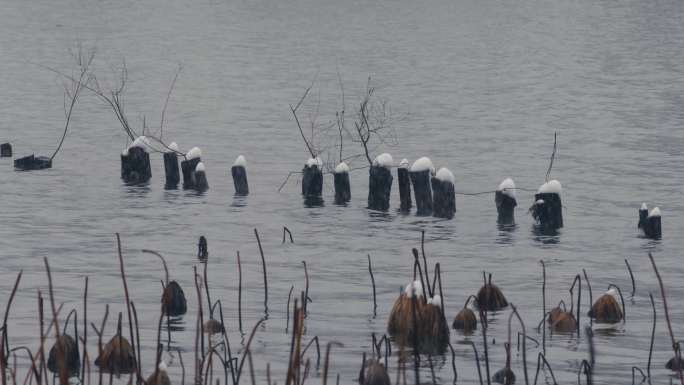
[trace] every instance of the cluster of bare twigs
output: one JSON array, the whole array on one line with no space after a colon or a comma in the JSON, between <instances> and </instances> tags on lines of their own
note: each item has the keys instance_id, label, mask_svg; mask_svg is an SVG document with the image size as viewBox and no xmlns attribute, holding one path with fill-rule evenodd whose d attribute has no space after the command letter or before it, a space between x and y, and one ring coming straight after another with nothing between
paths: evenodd
<instances>
[{"instance_id":1,"label":"cluster of bare twigs","mask_svg":"<svg viewBox=\"0 0 684 385\"><path fill-rule=\"evenodd\" d=\"M183 67L179 65L170 84L161 113L159 126L153 129L147 126L145 115L143 116L140 129L136 129L130 122L125 107L125 93L128 80L128 70L125 58L116 72L115 80L108 82L101 80L95 72L93 64L97 51L93 48L86 51L82 46L78 45L77 49L70 52L76 64L77 69L70 74L51 67L39 64L39 66L57 74L64 79L64 88L65 92L64 103L66 121L62 137L57 148L50 159L55 157L61 148L66 137L74 108L83 89L87 90L98 98L111 109L125 134L132 141L141 136L146 136L146 147L155 152L175 152L182 156L186 154L170 147L163 139L166 110L179 76Z\"/></svg>"},{"instance_id":2,"label":"cluster of bare twigs","mask_svg":"<svg viewBox=\"0 0 684 385\"><path fill-rule=\"evenodd\" d=\"M390 108L388 100L378 96L369 76L363 94L353 112L353 122L347 123L347 114L346 98L342 77L338 74L341 98L340 107L335 111L334 118L324 123L320 123L320 97L308 115L308 121L304 121L300 118L301 112L307 105L311 98L312 90L316 83L315 79L304 91L296 104L289 106L301 137L309 155L313 158L319 158L323 161L327 172L331 172L338 163L345 162L351 165L355 160L364 159L372 166L373 154L380 146L386 145L390 146L396 144L396 136L393 126L395 119ZM353 151L349 156L348 147L344 143L353 143L352 149L361 147L359 151Z\"/></svg>"}]
</instances>

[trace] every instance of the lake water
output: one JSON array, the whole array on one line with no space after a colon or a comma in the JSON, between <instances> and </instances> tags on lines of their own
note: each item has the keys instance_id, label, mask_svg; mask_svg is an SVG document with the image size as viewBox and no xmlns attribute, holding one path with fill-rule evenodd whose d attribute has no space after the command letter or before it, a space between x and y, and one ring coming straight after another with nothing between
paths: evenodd
<instances>
[{"instance_id":1,"label":"lake water","mask_svg":"<svg viewBox=\"0 0 684 385\"><path fill-rule=\"evenodd\" d=\"M10 318L11 345L38 346L37 291L48 288L41 257L50 257L57 301L80 310L84 276L90 276L88 319L99 323L106 303L112 307L107 336L114 334L116 313L124 309L114 232L121 232L130 291L140 319L146 374L152 370L163 270L155 257L139 252L145 247L165 254L173 277L180 282L189 300L183 331L172 334L190 374L197 302L192 282L198 236L205 235L209 243L209 279L213 299L221 298L234 350L245 342L237 327L237 251L243 259L243 318L245 333L264 315L262 269L253 229L260 231L268 270L268 319L258 330L252 347L258 383L265 383L267 362L277 382L284 383L290 339L285 333L287 292L304 290L303 260L310 270L310 302L305 337L344 343L333 351L329 377L340 374L342 384L356 381L363 351L369 352L371 333L382 334L397 291L413 277L411 248L420 246L420 230L425 229L429 261L442 263L447 318L451 320L467 297L481 286L481 271L487 270L522 314L532 338L542 338L534 328L542 315L540 259L547 262L547 304L567 299L572 278L586 268L596 296L612 281L631 293L631 284L623 259L629 259L637 280L636 296L627 300L626 323L596 333L596 384L630 383L633 365L645 370L651 329L650 291L656 296L659 316L653 360L653 383L668 383L672 374L663 365L672 356L656 279L646 254L653 251L665 281L676 336L684 334L684 294L682 265L684 128L684 2L677 0L519 1L477 0L413 2L404 0L180 1L4 0L0 14L0 141L12 141L16 156L53 153L64 123L62 79L44 66L68 72L73 68L68 50L78 44L98 50L93 67L104 84L111 84L124 57L129 75L124 105L133 126L157 126L169 85L179 64L182 70L167 109L164 139L178 142L182 150L201 146L211 189L203 195L181 190L165 191L161 155L152 155L153 178L147 187L126 187L121 181L119 155L127 139L111 111L89 92L81 95L65 145L49 171L14 172L10 160L0 159L1 219L0 230L0 304L4 308L17 271L25 271ZM289 109L316 79L301 118L328 125L341 103L340 78L344 87L349 123L369 78L392 108L395 139L374 150L413 160L425 155L454 171L458 193L491 191L508 175L525 191L518 191L517 228L503 231L497 227L493 194L457 196L457 216L449 221L398 214L398 189L393 186L391 211L381 214L366 210L367 171L352 172L352 200L347 207L333 206L332 177L326 175L323 207L305 208L296 175L278 192L288 172L299 170L308 157ZM533 202L533 192L544 180L556 130L560 147L551 174L562 182L565 226L557 236L535 236L527 209ZM581 360L588 357L587 338L555 335L547 344L548 358L560 383L574 383ZM643 200L663 209L663 241L650 241L636 236L637 210ZM458 342L470 337L482 349L480 333L467 337L451 331L460 383L479 383L471 348ZM504 366L507 311L490 324L492 373ZM229 166L240 153L247 157L251 195L235 200ZM453 379L449 356L436 362L437 383L448 384ZM378 297L377 317L373 316L367 253L372 257ZM514 351L512 366L522 384L522 356ZM281 245L282 226L291 228L296 243ZM530 343L528 361L532 377L539 348ZM170 367L174 384L180 384L178 360ZM358 144L347 144L346 155L358 153ZM390 369L393 383L397 364L393 356ZM97 350L90 330L91 356ZM421 378L429 382L429 369L424 368Z\"/></svg>"}]
</instances>

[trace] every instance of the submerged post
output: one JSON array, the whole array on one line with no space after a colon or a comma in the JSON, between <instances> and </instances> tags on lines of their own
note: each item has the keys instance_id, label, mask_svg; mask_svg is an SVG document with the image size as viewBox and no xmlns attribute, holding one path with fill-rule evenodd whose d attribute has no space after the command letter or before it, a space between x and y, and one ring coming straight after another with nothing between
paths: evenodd
<instances>
[{"instance_id":1,"label":"submerged post","mask_svg":"<svg viewBox=\"0 0 684 385\"><path fill-rule=\"evenodd\" d=\"M368 204L368 208L372 210L386 211L389 209L391 188L393 179L390 170L394 161L389 153L383 153L375 158L372 165L369 170L369 183Z\"/></svg>"},{"instance_id":2,"label":"submerged post","mask_svg":"<svg viewBox=\"0 0 684 385\"><path fill-rule=\"evenodd\" d=\"M239 155L236 159L231 169L231 173L233 178L236 196L247 196L249 193L249 191L246 168L246 161L244 155Z\"/></svg>"},{"instance_id":3,"label":"submerged post","mask_svg":"<svg viewBox=\"0 0 684 385\"><path fill-rule=\"evenodd\" d=\"M411 197L411 185L408 168L409 168L409 163L407 159L402 159L397 170L398 182L399 187L400 205L400 211L405 213L409 212L412 206Z\"/></svg>"},{"instance_id":4,"label":"submerged post","mask_svg":"<svg viewBox=\"0 0 684 385\"><path fill-rule=\"evenodd\" d=\"M552 180L543 184L539 189L535 195L535 202L531 208L532 216L536 220L538 225L544 230L555 230L563 227L561 194L562 188L560 182L556 180Z\"/></svg>"},{"instance_id":5,"label":"submerged post","mask_svg":"<svg viewBox=\"0 0 684 385\"><path fill-rule=\"evenodd\" d=\"M12 147L10 143L2 143L4 144L0 144L0 157L12 157Z\"/></svg>"},{"instance_id":6,"label":"submerged post","mask_svg":"<svg viewBox=\"0 0 684 385\"><path fill-rule=\"evenodd\" d=\"M181 168L183 176L183 189L191 189L195 188L195 180L194 176L196 167L201 161L201 156L202 154L200 148L194 147L189 150L185 156L185 160L181 161Z\"/></svg>"},{"instance_id":7,"label":"submerged post","mask_svg":"<svg viewBox=\"0 0 684 385\"><path fill-rule=\"evenodd\" d=\"M165 171L165 189L176 189L180 181L180 172L178 162L178 145L173 141L169 146L169 151L165 152L163 155Z\"/></svg>"},{"instance_id":8,"label":"submerged post","mask_svg":"<svg viewBox=\"0 0 684 385\"><path fill-rule=\"evenodd\" d=\"M314 158L310 158L306 163L302 171L303 175L302 182L302 194L304 197L306 202L310 204L318 204L322 202L322 187L323 181L322 166L323 164L319 157Z\"/></svg>"},{"instance_id":9,"label":"submerged post","mask_svg":"<svg viewBox=\"0 0 684 385\"><path fill-rule=\"evenodd\" d=\"M47 169L52 167L52 162L49 157L41 156L30 155L20 158L14 160L14 167L16 170L25 171L34 170Z\"/></svg>"},{"instance_id":10,"label":"submerged post","mask_svg":"<svg viewBox=\"0 0 684 385\"><path fill-rule=\"evenodd\" d=\"M515 223L514 214L515 207L517 206L517 201L515 191L515 182L510 178L506 178L499 185L495 193L495 202L498 214L497 223L503 225L510 225Z\"/></svg>"},{"instance_id":11,"label":"submerged post","mask_svg":"<svg viewBox=\"0 0 684 385\"><path fill-rule=\"evenodd\" d=\"M431 180L433 193L433 216L439 218L452 219L456 210L455 193L455 189L454 185L455 181L454 175L446 168L440 168Z\"/></svg>"},{"instance_id":12,"label":"submerged post","mask_svg":"<svg viewBox=\"0 0 684 385\"><path fill-rule=\"evenodd\" d=\"M131 143L121 154L121 178L128 184L138 184L148 182L152 175L151 170L149 153L147 151L148 141L145 136L140 136Z\"/></svg>"},{"instance_id":13,"label":"submerged post","mask_svg":"<svg viewBox=\"0 0 684 385\"><path fill-rule=\"evenodd\" d=\"M338 165L337 165L334 171L335 202L337 205L345 204L350 201L351 197L349 171L350 171L349 166L344 162L342 162Z\"/></svg>"},{"instance_id":14,"label":"submerged post","mask_svg":"<svg viewBox=\"0 0 684 385\"><path fill-rule=\"evenodd\" d=\"M430 186L430 180L431 176L434 172L434 167L430 159L426 157L422 157L414 162L409 173L411 181L413 185L417 210L417 215L431 215L433 206L432 193Z\"/></svg>"}]
</instances>

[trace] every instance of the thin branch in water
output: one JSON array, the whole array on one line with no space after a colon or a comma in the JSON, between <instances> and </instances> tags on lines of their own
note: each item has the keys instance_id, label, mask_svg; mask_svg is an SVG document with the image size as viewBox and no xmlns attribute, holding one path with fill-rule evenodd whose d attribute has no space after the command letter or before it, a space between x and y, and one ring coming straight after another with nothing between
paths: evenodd
<instances>
[{"instance_id":1,"label":"thin branch in water","mask_svg":"<svg viewBox=\"0 0 684 385\"><path fill-rule=\"evenodd\" d=\"M546 173L545 180L546 182L547 180L548 183L551 172L556 154L557 150L557 132L554 132L554 141L553 150L550 159L549 166Z\"/></svg>"},{"instance_id":2,"label":"thin branch in water","mask_svg":"<svg viewBox=\"0 0 684 385\"><path fill-rule=\"evenodd\" d=\"M538 356L536 373L535 376L534 385L536 385L539 373L543 366L546 366L551 374L553 381L554 385L558 385L556 380L555 375L550 365L545 356L542 352L539 352Z\"/></svg>"},{"instance_id":3,"label":"thin branch in water","mask_svg":"<svg viewBox=\"0 0 684 385\"><path fill-rule=\"evenodd\" d=\"M285 226L283 228L283 238L282 243L284 244L286 241L286 232L289 237L290 243L294 243L293 236L290 230Z\"/></svg>"},{"instance_id":4,"label":"thin branch in water","mask_svg":"<svg viewBox=\"0 0 684 385\"><path fill-rule=\"evenodd\" d=\"M302 261L304 267L305 277L305 292L303 301L302 306L304 312L304 316L307 317L308 315L307 308L308 303L310 300L308 293L309 293L309 280L308 271L306 263L306 261Z\"/></svg>"},{"instance_id":5,"label":"thin branch in water","mask_svg":"<svg viewBox=\"0 0 684 385\"><path fill-rule=\"evenodd\" d=\"M636 287L634 275L630 265L627 259L624 260L631 278L632 288L631 297L633 298L636 292Z\"/></svg>"},{"instance_id":6,"label":"thin branch in water","mask_svg":"<svg viewBox=\"0 0 684 385\"><path fill-rule=\"evenodd\" d=\"M289 326L289 319L290 319L289 315L290 311L289 310L291 298L291 295L293 291L294 287L294 285L292 285L290 290L289 291L287 303L287 308L286 315L287 313L286 328L286 333L288 332Z\"/></svg>"},{"instance_id":7,"label":"thin branch in water","mask_svg":"<svg viewBox=\"0 0 684 385\"><path fill-rule=\"evenodd\" d=\"M267 275L266 264L264 255L263 250L260 239L257 229L255 227L254 231L257 241L262 263L264 282L264 312L268 315L268 290Z\"/></svg>"},{"instance_id":8,"label":"thin branch in water","mask_svg":"<svg viewBox=\"0 0 684 385\"><path fill-rule=\"evenodd\" d=\"M183 67L179 63L178 67L168 91L163 108L161 113L160 124L160 131L159 138L162 139L163 137L163 130L166 110L177 80L180 73Z\"/></svg>"},{"instance_id":9,"label":"thin branch in water","mask_svg":"<svg viewBox=\"0 0 684 385\"><path fill-rule=\"evenodd\" d=\"M647 367L648 378L651 379L651 366L655 335L656 327L656 323L657 317L655 304L653 296L649 291L649 297L651 302L653 314L652 330L650 342L649 353Z\"/></svg>"},{"instance_id":10,"label":"thin branch in water","mask_svg":"<svg viewBox=\"0 0 684 385\"><path fill-rule=\"evenodd\" d=\"M682 372L681 363L679 360L677 352L677 345L672 328L666 296L664 285L662 279L655 263L655 261L651 253L649 253L649 258L656 274L660 288L666 320L667 325L669 334L672 342L672 347L674 351L675 355L675 362L677 363L676 367L681 384L684 385L684 376Z\"/></svg>"},{"instance_id":11,"label":"thin branch in water","mask_svg":"<svg viewBox=\"0 0 684 385\"><path fill-rule=\"evenodd\" d=\"M241 301L242 303L242 275L241 266L240 253L238 250L237 253L238 277L238 309L239 329L241 333L243 333L242 320Z\"/></svg>"},{"instance_id":12,"label":"thin branch in water","mask_svg":"<svg viewBox=\"0 0 684 385\"><path fill-rule=\"evenodd\" d=\"M369 253L368 256L368 269L370 274L373 292L373 305L374 303L373 312L373 313L374 318L377 314L377 310L376 291L376 286L372 269L371 262L371 258Z\"/></svg>"},{"instance_id":13,"label":"thin branch in water","mask_svg":"<svg viewBox=\"0 0 684 385\"><path fill-rule=\"evenodd\" d=\"M240 364L238 368L238 370L236 374L236 383L240 384L239 383L246 356L250 349L251 343L256 332L259 326L263 323L265 319L261 318L254 326L245 346L242 360L240 360Z\"/></svg>"},{"instance_id":14,"label":"thin branch in water","mask_svg":"<svg viewBox=\"0 0 684 385\"><path fill-rule=\"evenodd\" d=\"M325 385L327 384L327 380L328 374L330 353L332 346L341 347L345 346L343 344L335 341L332 341L327 344L326 348L326 352L324 365L323 374L322 384Z\"/></svg>"},{"instance_id":15,"label":"thin branch in water","mask_svg":"<svg viewBox=\"0 0 684 385\"><path fill-rule=\"evenodd\" d=\"M137 352L136 351L133 328L133 321L130 303L129 293L125 274L120 235L119 233L116 233L117 247L120 269L124 290L125 297L128 316L129 329L131 341L130 340L131 347L133 352ZM139 365L136 365L136 371L137 379L139 382L142 378Z\"/></svg>"}]
</instances>

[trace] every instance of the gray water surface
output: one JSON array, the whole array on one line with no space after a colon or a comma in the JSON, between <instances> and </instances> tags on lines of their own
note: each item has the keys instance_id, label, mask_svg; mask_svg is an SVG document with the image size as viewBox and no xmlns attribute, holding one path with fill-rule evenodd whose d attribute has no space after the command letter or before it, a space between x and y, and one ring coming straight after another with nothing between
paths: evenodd
<instances>
[{"instance_id":1,"label":"gray water surface","mask_svg":"<svg viewBox=\"0 0 684 385\"><path fill-rule=\"evenodd\" d=\"M397 291L412 279L411 248L420 246L420 230L425 230L430 263L442 263L447 318L451 319L481 284L481 272L486 269L521 313L532 338L542 339L534 328L542 315L540 259L547 263L547 305L567 298L572 278L586 268L596 297L612 282L631 293L631 284L623 259L629 258L638 283L635 297L627 300L627 323L596 331L596 384L631 383L631 367L645 368L651 328L650 291L656 296L659 316L653 360L653 383L669 383L671 374L663 365L672 356L657 284L646 254L653 251L665 280L675 334L682 336L684 314L681 257L684 223L682 196L684 128L684 3L678 0L520 1L333 1L329 0L257 1L23 1L4 0L0 20L0 141L11 140L17 156L52 153L64 127L61 78L43 66L69 72L72 67L68 50L78 43L98 50L94 68L106 85L116 80L116 69L125 58L129 74L125 102L131 124L157 126L168 88L179 63L183 67L167 109L164 139L178 142L182 150L201 146L211 189L203 195L181 190L164 191L162 156L152 155L153 178L147 187L125 186L119 178L119 155L128 140L110 110L90 93L84 93L75 111L69 135L51 170L14 173L10 160L0 159L0 275L0 305L4 307L18 270L25 272L10 318L11 345L38 346L37 291L48 289L42 257L51 259L57 301L80 310L85 276L90 277L88 319L100 323L105 304L112 306L107 336L114 334L116 312L125 311L114 233L121 232L130 292L140 319L146 374L152 370L163 270L156 258L139 252L144 248L160 250L188 297L190 311L183 321L185 330L173 333L173 345L181 348L190 374L197 303L193 282L197 238L204 234L209 242L209 279L213 299L221 299L234 349L240 349L245 339L238 330L236 252L243 260L243 318L245 333L264 315L262 269L253 229L259 228L268 267L268 320L258 329L253 346L258 383L265 383L267 362L276 380L284 383L291 338L285 334L287 294L305 289L302 261L308 262L311 299L305 337L344 343L333 350L330 377L340 374L342 384L355 382L363 352L370 352L370 333L382 334ZM394 186L391 211L381 214L366 210L367 174L363 169L352 173L352 201L346 208L333 205L332 177L326 176L324 207L304 208L296 176L277 192L288 172L299 170L308 156L289 109L315 79L305 118L318 108L321 125L331 121L341 102L340 77L349 111L359 102L370 74L378 94L391 104L396 139L376 149L413 160L425 155L454 172L458 192L491 191L508 175L520 186L516 228L498 229L492 194L457 196L457 216L449 221L398 214L398 192ZM559 149L551 175L563 182L564 227L557 236L536 236L527 210L546 173L555 130L559 133ZM556 335L547 343L547 356L560 383L574 383L581 360L588 357L586 337ZM637 210L642 201L662 207L664 240L654 242L636 236ZM479 383L471 349L457 342L470 338L482 349L480 332L468 338L452 332L460 383ZM492 373L504 366L507 310L490 323ZM240 153L247 157L251 196L235 200L229 167ZM452 383L449 354L436 360L437 383ZM373 316L367 253L372 256L378 297L377 317ZM539 348L530 342L527 357L532 377ZM282 226L291 228L296 243L281 245ZM514 351L513 368L522 384L522 355ZM180 372L177 359L170 369L177 385ZM583 288L583 314L590 302ZM90 330L91 356L97 350ZM429 381L429 369L424 368L421 379ZM389 364L394 382L396 359Z\"/></svg>"}]
</instances>

